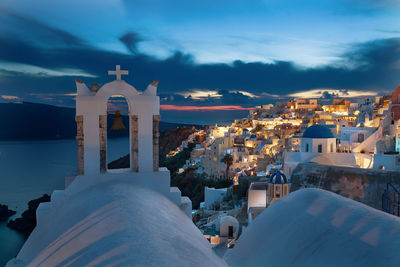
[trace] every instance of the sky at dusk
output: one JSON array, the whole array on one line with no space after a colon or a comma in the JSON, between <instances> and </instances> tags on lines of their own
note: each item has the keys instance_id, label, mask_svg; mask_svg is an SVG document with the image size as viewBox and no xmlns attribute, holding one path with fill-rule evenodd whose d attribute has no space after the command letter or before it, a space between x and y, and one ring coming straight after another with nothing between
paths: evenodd
<instances>
[{"instance_id":1,"label":"sky at dusk","mask_svg":"<svg viewBox=\"0 0 400 267\"><path fill-rule=\"evenodd\" d=\"M246 116L250 107L292 97L326 97L337 96L356 97L364 95L388 94L400 84L400 0L270 0L170 1L152 0L134 1L112 0L97 1L1 0L0 5L0 102L16 102L27 101L74 107L75 78L79 78L89 85L93 83L103 84L112 80L106 73L118 64L129 71L129 76L123 78L139 90L144 90L152 80L160 80L158 91L161 101L162 116L164 121L206 123L212 121L228 121L235 117Z\"/></svg>"}]
</instances>

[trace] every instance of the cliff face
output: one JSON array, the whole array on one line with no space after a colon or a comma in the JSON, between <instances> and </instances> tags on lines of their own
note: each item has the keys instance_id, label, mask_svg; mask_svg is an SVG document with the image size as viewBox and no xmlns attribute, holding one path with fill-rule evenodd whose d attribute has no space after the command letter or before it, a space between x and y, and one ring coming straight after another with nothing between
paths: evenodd
<instances>
[{"instance_id":1,"label":"cliff face","mask_svg":"<svg viewBox=\"0 0 400 267\"><path fill-rule=\"evenodd\" d=\"M174 149L175 149L181 145L182 141L186 140L189 136L190 135L196 131L194 130L196 130L194 126L184 126L182 127L177 127L177 128L164 131L160 132L160 138L159 142L160 150L160 155L164 156L165 155L170 151Z\"/></svg>"},{"instance_id":2,"label":"cliff face","mask_svg":"<svg viewBox=\"0 0 400 267\"><path fill-rule=\"evenodd\" d=\"M160 157L164 157L168 152L175 149L181 145L182 141L186 140L189 136L191 134L196 130L194 126L182 126L176 128L163 131L160 132L159 147L160 148L159 153ZM108 164L108 169L129 168L129 154L123 157Z\"/></svg>"},{"instance_id":3,"label":"cliff face","mask_svg":"<svg viewBox=\"0 0 400 267\"><path fill-rule=\"evenodd\" d=\"M304 188L319 188L333 192L343 196L360 202L380 210L382 207L382 195L388 182L392 183L395 187L400 189L400 172L395 172L372 169L365 169L346 167L331 166L308 162L310 163L300 163L293 172L292 179L291 191L295 191Z\"/></svg>"}]
</instances>

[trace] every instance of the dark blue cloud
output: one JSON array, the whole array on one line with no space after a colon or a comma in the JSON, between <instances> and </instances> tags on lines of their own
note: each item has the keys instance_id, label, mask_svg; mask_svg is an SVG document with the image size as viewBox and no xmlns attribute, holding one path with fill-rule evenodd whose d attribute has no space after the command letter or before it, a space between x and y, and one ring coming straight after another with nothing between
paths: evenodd
<instances>
[{"instance_id":1,"label":"dark blue cloud","mask_svg":"<svg viewBox=\"0 0 400 267\"><path fill-rule=\"evenodd\" d=\"M141 91L154 79L160 80L159 93L165 103L177 104L222 105L238 105L249 106L265 103L272 100L268 96L252 98L239 92L244 91L257 95L268 94L286 95L295 92L317 88L334 88L339 89L391 91L399 84L400 70L400 38L377 40L356 45L343 56L343 61L331 66L308 68L299 68L290 61L276 61L272 63L253 62L247 63L238 60L230 64L196 64L191 56L178 51L165 60L138 53L137 46L141 39L139 35L131 31L119 38L133 54L129 55L97 49L87 44L71 34L25 18L14 14L10 14L0 10L0 16L4 21L11 20L17 24L24 25L26 31L30 31L29 38L8 31L0 36L0 61L33 65L52 70L79 69L99 78L82 77L86 83L104 83L113 79L105 74L117 64L130 71L130 75L126 79ZM75 91L73 76L58 76L52 77L8 70L4 67L0 72L0 94L15 95L31 100L32 94L66 93ZM184 98L181 94L193 89L217 90L222 97L199 100L191 98Z\"/></svg>"},{"instance_id":2,"label":"dark blue cloud","mask_svg":"<svg viewBox=\"0 0 400 267\"><path fill-rule=\"evenodd\" d=\"M85 46L85 42L81 39L65 31L49 26L29 17L23 16L8 9L2 8L0 5L0 25L7 25L7 27L2 27L1 31L1 36L13 39L13 41L19 40L24 42L33 44L42 48L47 47L81 47Z\"/></svg>"},{"instance_id":3,"label":"dark blue cloud","mask_svg":"<svg viewBox=\"0 0 400 267\"><path fill-rule=\"evenodd\" d=\"M134 32L130 31L132 32L128 32L121 36L119 39L133 55L138 53L138 49L137 46L139 42L143 41L142 37L140 37L138 33Z\"/></svg>"}]
</instances>

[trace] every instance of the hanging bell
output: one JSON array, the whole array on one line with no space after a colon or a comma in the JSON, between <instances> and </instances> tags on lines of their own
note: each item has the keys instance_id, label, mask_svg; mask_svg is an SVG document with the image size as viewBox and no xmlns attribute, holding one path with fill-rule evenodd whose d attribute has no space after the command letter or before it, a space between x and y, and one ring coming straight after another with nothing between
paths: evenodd
<instances>
[{"instance_id":1,"label":"hanging bell","mask_svg":"<svg viewBox=\"0 0 400 267\"><path fill-rule=\"evenodd\" d=\"M114 117L113 122L113 126L112 124L111 130L119 131L120 130L125 130L126 128L123 123L122 121L122 117L121 116L120 111L116 111Z\"/></svg>"}]
</instances>

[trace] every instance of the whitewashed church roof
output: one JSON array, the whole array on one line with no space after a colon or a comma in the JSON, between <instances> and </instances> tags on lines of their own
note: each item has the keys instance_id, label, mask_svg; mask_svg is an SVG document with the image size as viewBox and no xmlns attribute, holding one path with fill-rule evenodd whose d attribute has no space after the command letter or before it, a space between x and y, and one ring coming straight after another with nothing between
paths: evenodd
<instances>
[{"instance_id":1,"label":"whitewashed church roof","mask_svg":"<svg viewBox=\"0 0 400 267\"><path fill-rule=\"evenodd\" d=\"M334 138L334 137L330 129L327 127L323 125L316 124L307 128L303 135L303 138Z\"/></svg>"},{"instance_id":2,"label":"whitewashed church roof","mask_svg":"<svg viewBox=\"0 0 400 267\"><path fill-rule=\"evenodd\" d=\"M174 204L160 193L128 183L110 182L90 187L65 200L59 205L53 208L48 216L40 222L20 251L16 259L9 262L8 266L67 266L120 266L225 266L224 261L214 254L209 243L186 215Z\"/></svg>"},{"instance_id":3,"label":"whitewashed church roof","mask_svg":"<svg viewBox=\"0 0 400 267\"><path fill-rule=\"evenodd\" d=\"M244 232L236 243L234 248L225 255L226 262L231 266L399 266L400 258L398 251L400 244L400 218L375 209L358 202L321 189L312 189L308 188L296 191L278 200L270 206L255 219Z\"/></svg>"}]
</instances>

